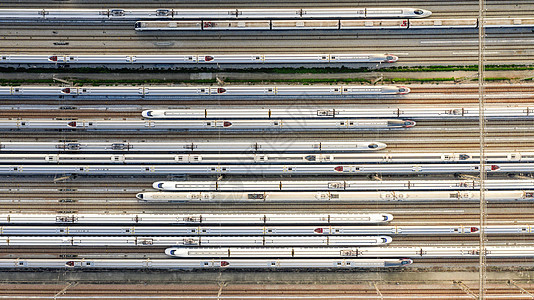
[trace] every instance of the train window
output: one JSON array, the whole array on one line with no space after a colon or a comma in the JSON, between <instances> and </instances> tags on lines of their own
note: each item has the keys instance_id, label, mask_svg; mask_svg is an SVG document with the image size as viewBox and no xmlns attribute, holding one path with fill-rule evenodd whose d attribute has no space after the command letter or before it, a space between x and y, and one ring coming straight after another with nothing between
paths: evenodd
<instances>
[{"instance_id":1,"label":"train window","mask_svg":"<svg viewBox=\"0 0 534 300\"><path fill-rule=\"evenodd\" d=\"M226 171L228 169L224 167L223 166L222 171Z\"/></svg>"},{"instance_id":2,"label":"train window","mask_svg":"<svg viewBox=\"0 0 534 300\"><path fill-rule=\"evenodd\" d=\"M206 124L207 126L211 126L211 122L207 122Z\"/></svg>"},{"instance_id":3,"label":"train window","mask_svg":"<svg viewBox=\"0 0 534 300\"><path fill-rule=\"evenodd\" d=\"M84 93L87 92L87 89L84 88L83 91Z\"/></svg>"},{"instance_id":4,"label":"train window","mask_svg":"<svg viewBox=\"0 0 534 300\"><path fill-rule=\"evenodd\" d=\"M89 126L93 126L93 122L89 122Z\"/></svg>"},{"instance_id":5,"label":"train window","mask_svg":"<svg viewBox=\"0 0 534 300\"><path fill-rule=\"evenodd\" d=\"M271 262L271 266L275 266L276 264L276 262Z\"/></svg>"},{"instance_id":6,"label":"train window","mask_svg":"<svg viewBox=\"0 0 534 300\"><path fill-rule=\"evenodd\" d=\"M334 199L339 199L340 197L340 195L338 194L331 194L331 198Z\"/></svg>"},{"instance_id":7,"label":"train window","mask_svg":"<svg viewBox=\"0 0 534 300\"><path fill-rule=\"evenodd\" d=\"M145 170L148 171L150 170L149 167L146 167Z\"/></svg>"},{"instance_id":8,"label":"train window","mask_svg":"<svg viewBox=\"0 0 534 300\"><path fill-rule=\"evenodd\" d=\"M8 57L4 56L3 55L2 60L7 60L7 58Z\"/></svg>"},{"instance_id":9,"label":"train window","mask_svg":"<svg viewBox=\"0 0 534 300\"><path fill-rule=\"evenodd\" d=\"M336 56L333 56L330 58L335 60L336 58Z\"/></svg>"},{"instance_id":10,"label":"train window","mask_svg":"<svg viewBox=\"0 0 534 300\"><path fill-rule=\"evenodd\" d=\"M205 89L201 89L200 92L204 93L205 91Z\"/></svg>"},{"instance_id":11,"label":"train window","mask_svg":"<svg viewBox=\"0 0 534 300\"><path fill-rule=\"evenodd\" d=\"M213 167L212 166L211 171L215 171L216 169L217 168Z\"/></svg>"},{"instance_id":12,"label":"train window","mask_svg":"<svg viewBox=\"0 0 534 300\"><path fill-rule=\"evenodd\" d=\"M91 266L91 262L87 262L86 264L87 266Z\"/></svg>"},{"instance_id":13,"label":"train window","mask_svg":"<svg viewBox=\"0 0 534 300\"><path fill-rule=\"evenodd\" d=\"M19 267L20 266L23 266L25 264L23 263L25 262L22 261L18 262Z\"/></svg>"},{"instance_id":14,"label":"train window","mask_svg":"<svg viewBox=\"0 0 534 300\"><path fill-rule=\"evenodd\" d=\"M182 156L178 156L178 159L179 161L183 161L183 157Z\"/></svg>"},{"instance_id":15,"label":"train window","mask_svg":"<svg viewBox=\"0 0 534 300\"><path fill-rule=\"evenodd\" d=\"M457 194L455 193L451 193L450 195L449 193L449 198L457 198Z\"/></svg>"},{"instance_id":16,"label":"train window","mask_svg":"<svg viewBox=\"0 0 534 300\"><path fill-rule=\"evenodd\" d=\"M273 90L274 89L270 88L269 87L268 92L272 92Z\"/></svg>"},{"instance_id":17,"label":"train window","mask_svg":"<svg viewBox=\"0 0 534 300\"><path fill-rule=\"evenodd\" d=\"M476 166L474 167L476 171L477 170L479 169L479 166Z\"/></svg>"},{"instance_id":18,"label":"train window","mask_svg":"<svg viewBox=\"0 0 534 300\"><path fill-rule=\"evenodd\" d=\"M337 262L337 264L339 267L342 263L341 262Z\"/></svg>"},{"instance_id":19,"label":"train window","mask_svg":"<svg viewBox=\"0 0 534 300\"><path fill-rule=\"evenodd\" d=\"M14 167L13 170L16 171L18 170L18 167Z\"/></svg>"},{"instance_id":20,"label":"train window","mask_svg":"<svg viewBox=\"0 0 534 300\"><path fill-rule=\"evenodd\" d=\"M340 125L344 125L344 122L340 122Z\"/></svg>"},{"instance_id":21,"label":"train window","mask_svg":"<svg viewBox=\"0 0 534 300\"><path fill-rule=\"evenodd\" d=\"M82 171L83 171L83 167L80 167L79 170Z\"/></svg>"},{"instance_id":22,"label":"train window","mask_svg":"<svg viewBox=\"0 0 534 300\"><path fill-rule=\"evenodd\" d=\"M208 262L204 262L204 266L208 266L210 264Z\"/></svg>"},{"instance_id":23,"label":"train window","mask_svg":"<svg viewBox=\"0 0 534 300\"><path fill-rule=\"evenodd\" d=\"M276 126L278 125L278 122L276 122L272 123Z\"/></svg>"},{"instance_id":24,"label":"train window","mask_svg":"<svg viewBox=\"0 0 534 300\"><path fill-rule=\"evenodd\" d=\"M340 90L337 88L334 89L335 93L336 92Z\"/></svg>"},{"instance_id":25,"label":"train window","mask_svg":"<svg viewBox=\"0 0 534 300\"><path fill-rule=\"evenodd\" d=\"M322 56L323 61L324 60L328 58L326 56Z\"/></svg>"},{"instance_id":26,"label":"train window","mask_svg":"<svg viewBox=\"0 0 534 300\"><path fill-rule=\"evenodd\" d=\"M255 59L258 60L261 58L258 56L257 55Z\"/></svg>"},{"instance_id":27,"label":"train window","mask_svg":"<svg viewBox=\"0 0 534 300\"><path fill-rule=\"evenodd\" d=\"M349 125L352 126L354 125L354 122L350 121L352 122L349 122Z\"/></svg>"},{"instance_id":28,"label":"train window","mask_svg":"<svg viewBox=\"0 0 534 300\"><path fill-rule=\"evenodd\" d=\"M16 89L13 91L18 92L21 90L19 88L14 88Z\"/></svg>"},{"instance_id":29,"label":"train window","mask_svg":"<svg viewBox=\"0 0 534 300\"><path fill-rule=\"evenodd\" d=\"M203 229L202 232L205 233L207 232L207 229Z\"/></svg>"},{"instance_id":30,"label":"train window","mask_svg":"<svg viewBox=\"0 0 534 300\"><path fill-rule=\"evenodd\" d=\"M25 126L26 124L26 122L22 122L21 125Z\"/></svg>"},{"instance_id":31,"label":"train window","mask_svg":"<svg viewBox=\"0 0 534 300\"><path fill-rule=\"evenodd\" d=\"M291 167L289 167L288 170L291 171L294 169Z\"/></svg>"}]
</instances>

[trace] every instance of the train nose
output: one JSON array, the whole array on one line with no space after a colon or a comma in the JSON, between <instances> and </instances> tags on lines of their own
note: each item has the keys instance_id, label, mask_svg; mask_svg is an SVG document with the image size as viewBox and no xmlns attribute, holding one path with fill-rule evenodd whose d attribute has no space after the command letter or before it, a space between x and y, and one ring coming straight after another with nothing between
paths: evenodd
<instances>
[{"instance_id":1,"label":"train nose","mask_svg":"<svg viewBox=\"0 0 534 300\"><path fill-rule=\"evenodd\" d=\"M402 86L400 88L399 86L398 93L399 94L406 94L410 93L411 90L408 87Z\"/></svg>"},{"instance_id":2,"label":"train nose","mask_svg":"<svg viewBox=\"0 0 534 300\"><path fill-rule=\"evenodd\" d=\"M153 116L152 111L148 110L147 111L143 111L142 114L143 117L148 118Z\"/></svg>"},{"instance_id":3,"label":"train nose","mask_svg":"<svg viewBox=\"0 0 534 300\"><path fill-rule=\"evenodd\" d=\"M398 61L398 57L393 55L387 55L386 58L386 62L390 63L394 63L394 62Z\"/></svg>"},{"instance_id":4,"label":"train nose","mask_svg":"<svg viewBox=\"0 0 534 300\"><path fill-rule=\"evenodd\" d=\"M405 120L404 123L403 127L406 128L410 128L415 126L416 124L416 122L411 120Z\"/></svg>"},{"instance_id":5,"label":"train nose","mask_svg":"<svg viewBox=\"0 0 534 300\"><path fill-rule=\"evenodd\" d=\"M414 12L414 16L420 18L424 18L428 17L432 15L432 12L428 10L420 9L415 9Z\"/></svg>"},{"instance_id":6,"label":"train nose","mask_svg":"<svg viewBox=\"0 0 534 300\"><path fill-rule=\"evenodd\" d=\"M137 195L136 193L136 198L140 200L143 200L144 196L143 193L138 193Z\"/></svg>"},{"instance_id":7,"label":"train nose","mask_svg":"<svg viewBox=\"0 0 534 300\"><path fill-rule=\"evenodd\" d=\"M163 189L163 186L164 182L154 182L153 184L153 188L156 189Z\"/></svg>"}]
</instances>

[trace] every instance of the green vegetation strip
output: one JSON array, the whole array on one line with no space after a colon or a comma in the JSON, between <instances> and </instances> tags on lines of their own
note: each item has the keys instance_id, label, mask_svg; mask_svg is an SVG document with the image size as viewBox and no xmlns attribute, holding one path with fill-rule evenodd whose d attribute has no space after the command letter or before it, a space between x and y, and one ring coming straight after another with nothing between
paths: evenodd
<instances>
[{"instance_id":1,"label":"green vegetation strip","mask_svg":"<svg viewBox=\"0 0 534 300\"><path fill-rule=\"evenodd\" d=\"M336 67L312 68L268 68L268 65L263 65L264 68L249 68L237 69L225 68L221 69L213 68L178 68L174 69L166 68L127 68L113 69L101 67L98 68L94 67L73 68L61 66L57 68L53 67L49 68L14 68L12 67L0 68L0 72L5 73L21 72L22 71L30 73L130 73L134 71L145 73L178 73L203 72L217 72L221 71L228 72L255 72L285 74L308 73L317 74L367 72L430 72L465 71L478 71L478 65L458 66L431 66L409 67L397 67L393 65L385 65L381 68L358 68ZM486 65L486 71L511 71L534 70L534 65Z\"/></svg>"},{"instance_id":2,"label":"green vegetation strip","mask_svg":"<svg viewBox=\"0 0 534 300\"><path fill-rule=\"evenodd\" d=\"M74 86L104 86L127 85L179 84L201 84L218 85L217 81L209 79L203 80L169 80L161 79L139 80L101 80L81 79L69 80ZM259 80L225 79L224 82L228 84L264 84L275 83L298 84L332 84L355 83L372 84L371 80L360 78L351 78L337 79L321 78L319 79L287 79L265 80ZM428 83L453 82L462 79L448 78L399 78L385 79L379 82L379 84L406 83ZM16 86L20 85L45 84L52 86L58 85L63 83L50 79L0 79L0 85L7 86L11 85ZM486 78L486 81L509 81L513 79L502 77L493 77L491 78ZM523 81L531 81L532 78L520 80Z\"/></svg>"}]
</instances>

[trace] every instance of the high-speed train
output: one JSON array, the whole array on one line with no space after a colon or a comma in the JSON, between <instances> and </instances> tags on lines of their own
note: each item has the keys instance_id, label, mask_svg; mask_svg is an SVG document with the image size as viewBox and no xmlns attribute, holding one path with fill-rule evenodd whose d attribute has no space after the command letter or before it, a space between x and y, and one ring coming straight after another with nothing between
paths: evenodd
<instances>
[{"instance_id":1,"label":"high-speed train","mask_svg":"<svg viewBox=\"0 0 534 300\"><path fill-rule=\"evenodd\" d=\"M49 246L67 246L90 247L115 246L119 247L138 246L171 246L181 247L204 246L250 246L259 247L268 246L272 247L289 246L381 246L389 244L393 239L388 236L273 236L269 237L261 236L223 236L219 237L213 236L182 236L178 237L160 236L150 236L146 237L130 236L125 237L121 236L106 237L106 236L33 236L0 236L0 246L32 246L36 247Z\"/></svg>"},{"instance_id":2,"label":"high-speed train","mask_svg":"<svg viewBox=\"0 0 534 300\"><path fill-rule=\"evenodd\" d=\"M67 215L63 214L21 214L11 213L9 214L0 214L0 224L16 225L39 224L135 224L145 225L166 224L291 224L304 224L308 223L319 224L337 224L352 223L356 224L379 223L389 222L393 220L393 216L387 213L349 214L320 214L316 213L298 214L187 214L71 214Z\"/></svg>"},{"instance_id":3,"label":"high-speed train","mask_svg":"<svg viewBox=\"0 0 534 300\"><path fill-rule=\"evenodd\" d=\"M393 119L328 119L318 120L296 119L256 120L233 119L221 120L139 120L135 119L127 120L65 120L31 119L14 120L10 119L0 119L0 130L47 130L66 129L111 131L120 130L149 131L167 131L171 130L190 131L218 131L253 130L257 131L266 130L391 130L415 127L416 122L411 120Z\"/></svg>"},{"instance_id":4,"label":"high-speed train","mask_svg":"<svg viewBox=\"0 0 534 300\"><path fill-rule=\"evenodd\" d=\"M209 192L141 192L135 196L140 200L148 202L189 202L193 203L214 202L324 202L407 202L462 201L480 201L480 193L477 191L392 191L370 192L350 192L346 191L338 192L325 191L311 192L267 192L258 190L257 192ZM510 190L504 191L485 191L485 201L534 201L534 190Z\"/></svg>"},{"instance_id":5,"label":"high-speed train","mask_svg":"<svg viewBox=\"0 0 534 300\"><path fill-rule=\"evenodd\" d=\"M264 247L244 248L240 247L224 248L205 247L199 248L170 248L166 249L165 253L170 256L195 258L202 257L229 257L246 258L250 257L261 258L269 257L284 258L315 257L319 258L324 257L397 257L422 258L426 257L437 258L471 258L479 256L479 247L457 247L446 246L442 247L367 247L363 248L349 247L342 248L336 247L282 247L278 248L270 247ZM486 257L534 257L534 247L530 246L486 246Z\"/></svg>"},{"instance_id":6,"label":"high-speed train","mask_svg":"<svg viewBox=\"0 0 534 300\"><path fill-rule=\"evenodd\" d=\"M333 269L366 268L377 268L400 267L414 263L411 259L402 258L378 259L343 259L339 258L329 259L152 259L78 259L74 260L70 259L18 259L0 259L0 269L67 269L71 268L90 269L212 269L217 268L234 269L259 269L310 268Z\"/></svg>"},{"instance_id":7,"label":"high-speed train","mask_svg":"<svg viewBox=\"0 0 534 300\"><path fill-rule=\"evenodd\" d=\"M470 106L456 107L435 105L431 107L403 105L399 107L384 108L366 107L325 107L293 106L289 108L230 108L226 107L218 108L206 108L202 109L192 108L161 110L145 110L141 113L144 118L157 119L206 119L243 118L252 119L303 118L313 119L332 118L399 118L423 120L478 119L479 115L479 111L478 107ZM484 110L485 117L491 119L534 119L534 107L509 105L510 106L486 106Z\"/></svg>"},{"instance_id":8,"label":"high-speed train","mask_svg":"<svg viewBox=\"0 0 534 300\"><path fill-rule=\"evenodd\" d=\"M258 19L238 20L227 19L221 20L196 20L192 21L172 20L161 20L157 21L149 20L137 21L134 26L136 31L225 31L270 30L268 31L289 30L387 30L395 29L406 30L429 29L470 29L477 28L481 26L477 19L472 18L464 19L409 19L405 18L399 19L343 19L339 18L329 19L321 18L323 19L305 20L280 20L272 19L262 20ZM484 18L484 28L517 28L534 27L534 18Z\"/></svg>"},{"instance_id":9,"label":"high-speed train","mask_svg":"<svg viewBox=\"0 0 534 300\"><path fill-rule=\"evenodd\" d=\"M459 236L478 235L480 230L479 225L430 225L426 224L418 225L399 225L395 226L387 225L333 225L329 224L323 225L279 225L275 224L269 225L255 225L228 226L220 225L178 226L145 226L141 225L129 226L96 226L92 225L52 226L39 225L35 226L10 225L0 226L0 236L141 236L145 237L156 236L293 236L368 236L373 235L382 236L409 236L432 235ZM534 235L534 225L524 224L520 225L486 225L485 234L513 235L524 234Z\"/></svg>"},{"instance_id":10,"label":"high-speed train","mask_svg":"<svg viewBox=\"0 0 534 300\"><path fill-rule=\"evenodd\" d=\"M344 175L401 174L423 174L480 173L479 164L369 164L347 165L305 164L293 164L289 165L281 164L274 165L270 164L240 165L220 164L202 165L198 164L178 165L81 165L64 165L50 164L46 165L20 164L14 165L0 165L0 175L26 175L61 174L98 175L134 175L138 176L155 175L185 174L190 175L213 175L228 174L251 175ZM507 163L496 165L487 165L485 170L489 173L499 173L504 174L530 172L534 172L534 163Z\"/></svg>"},{"instance_id":11,"label":"high-speed train","mask_svg":"<svg viewBox=\"0 0 534 300\"><path fill-rule=\"evenodd\" d=\"M153 183L153 188L158 190L169 191L217 191L226 192L249 191L258 191L258 198L264 191L290 191L294 192L309 191L402 191L410 190L415 191L454 191L477 190L480 188L478 180L396 180L364 181L334 180L284 181L244 181L158 181ZM485 181L485 188L492 190L515 190L534 189L534 180L496 180L490 179Z\"/></svg>"},{"instance_id":12,"label":"high-speed train","mask_svg":"<svg viewBox=\"0 0 534 300\"><path fill-rule=\"evenodd\" d=\"M66 20L73 21L96 20L114 20L163 19L197 19L201 20L220 19L289 19L354 18L424 18L432 15L431 11L417 8L344 8L268 8L244 9L240 8L226 9L189 9L185 8L175 9L47 9L0 9L0 21L23 20Z\"/></svg>"},{"instance_id":13,"label":"high-speed train","mask_svg":"<svg viewBox=\"0 0 534 300\"><path fill-rule=\"evenodd\" d=\"M254 154L240 153L232 154L228 153L218 154L84 154L65 154L47 153L37 154L15 153L0 153L0 164L13 163L29 163L89 164L199 164L262 164L307 163L311 164L320 163L326 164L375 163L408 163L415 161L422 163L470 163L479 162L479 153L393 153L389 152L381 154L375 153L305 153L301 154L293 153L270 153ZM485 156L486 163L529 162L534 162L534 152L498 153L487 152Z\"/></svg>"},{"instance_id":14,"label":"high-speed train","mask_svg":"<svg viewBox=\"0 0 534 300\"><path fill-rule=\"evenodd\" d=\"M225 97L233 96L237 97L244 96L263 96L268 97L281 96L285 97L292 96L310 97L315 96L355 96L378 95L402 95L410 93L410 88L403 86L330 86L321 85L299 86L287 86L279 85L277 86L227 86L221 87L199 86L141 86L121 86L99 87L94 86L90 87L60 87L38 86L0 86L0 96L26 97L37 96L49 97L54 96L69 96L81 98L91 98L114 97L112 99L133 97L137 98L198 96L209 97L214 97L218 96Z\"/></svg>"},{"instance_id":15,"label":"high-speed train","mask_svg":"<svg viewBox=\"0 0 534 300\"><path fill-rule=\"evenodd\" d=\"M310 152L314 153L327 151L332 153L362 151L376 151L385 149L388 145L378 142L360 142L347 140L343 142L324 142L311 140L307 142L299 142L292 140L283 141L275 140L271 141L267 140L258 142L222 142L218 141L208 142L99 142L12 142L0 141L0 152L32 152L43 151L60 152L64 151L69 152L91 151L130 152L183 152L187 153L220 152L260 153L267 152Z\"/></svg>"},{"instance_id":16,"label":"high-speed train","mask_svg":"<svg viewBox=\"0 0 534 300\"><path fill-rule=\"evenodd\" d=\"M183 55L143 55L139 54L133 55L51 55L25 54L0 54L0 64L106 64L217 64L300 64L304 63L308 64L351 63L393 63L398 60L398 56L388 54L288 54L205 54Z\"/></svg>"}]
</instances>

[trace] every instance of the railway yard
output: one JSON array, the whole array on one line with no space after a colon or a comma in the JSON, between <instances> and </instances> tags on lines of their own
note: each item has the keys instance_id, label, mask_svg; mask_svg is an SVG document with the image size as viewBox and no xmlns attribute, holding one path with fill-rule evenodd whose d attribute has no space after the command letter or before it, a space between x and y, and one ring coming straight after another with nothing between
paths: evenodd
<instances>
[{"instance_id":1,"label":"railway yard","mask_svg":"<svg viewBox=\"0 0 534 300\"><path fill-rule=\"evenodd\" d=\"M322 2L288 1L135 1L67 0L55 1L7 0L0 2L0 275L0 299L17 299L530 299L534 298L534 102L534 1L344 1Z\"/></svg>"}]
</instances>

